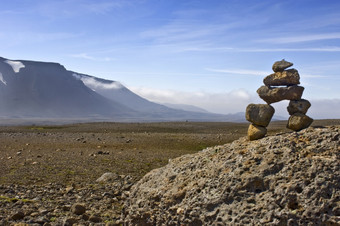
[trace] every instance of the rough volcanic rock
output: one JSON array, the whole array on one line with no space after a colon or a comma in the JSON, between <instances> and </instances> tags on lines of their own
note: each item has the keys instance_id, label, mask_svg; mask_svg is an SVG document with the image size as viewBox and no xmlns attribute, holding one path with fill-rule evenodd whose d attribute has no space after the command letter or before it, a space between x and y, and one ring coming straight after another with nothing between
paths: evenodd
<instances>
[{"instance_id":1,"label":"rough volcanic rock","mask_svg":"<svg viewBox=\"0 0 340 226\"><path fill-rule=\"evenodd\" d=\"M264 137L266 135L267 131L266 127L255 125L254 124L250 124L248 130L248 139L251 140L255 140L260 139Z\"/></svg>"},{"instance_id":2,"label":"rough volcanic rock","mask_svg":"<svg viewBox=\"0 0 340 226\"><path fill-rule=\"evenodd\" d=\"M263 81L266 86L287 86L296 85L300 84L300 77L298 71L295 69L288 69L290 70L279 71L269 75L266 77L265 77Z\"/></svg>"},{"instance_id":3,"label":"rough volcanic rock","mask_svg":"<svg viewBox=\"0 0 340 226\"><path fill-rule=\"evenodd\" d=\"M340 225L339 213L340 207L340 153L339 140L340 126L324 128L309 128L300 132L280 134L250 142L243 138L226 145L208 148L196 154L183 156L172 160L164 167L153 170L132 187L124 207L122 217L127 225L274 225Z\"/></svg>"},{"instance_id":4,"label":"rough volcanic rock","mask_svg":"<svg viewBox=\"0 0 340 226\"><path fill-rule=\"evenodd\" d=\"M270 122L273 115L275 111L275 109L271 106L267 104L249 104L246 109L246 119L256 125L261 126L267 127Z\"/></svg>"},{"instance_id":5,"label":"rough volcanic rock","mask_svg":"<svg viewBox=\"0 0 340 226\"><path fill-rule=\"evenodd\" d=\"M291 129L295 131L299 131L306 128L310 126L313 121L313 119L306 115L301 113L296 113L292 115L291 115L288 121L287 128Z\"/></svg>"},{"instance_id":6,"label":"rough volcanic rock","mask_svg":"<svg viewBox=\"0 0 340 226\"><path fill-rule=\"evenodd\" d=\"M266 86L261 86L257 91L257 92L261 99L262 99L269 104L277 102L284 100L300 100L305 87L293 85L295 86L273 88Z\"/></svg>"},{"instance_id":7,"label":"rough volcanic rock","mask_svg":"<svg viewBox=\"0 0 340 226\"><path fill-rule=\"evenodd\" d=\"M282 71L287 68L292 66L293 64L294 63L288 62L283 59L284 60L278 61L277 61L273 64L272 68L274 72L277 72Z\"/></svg>"},{"instance_id":8,"label":"rough volcanic rock","mask_svg":"<svg viewBox=\"0 0 340 226\"><path fill-rule=\"evenodd\" d=\"M299 113L306 114L311 105L309 101L304 99L300 99L302 100L292 100L289 102L289 106L287 107L287 111L288 111L290 115L292 115L296 113Z\"/></svg>"}]
</instances>

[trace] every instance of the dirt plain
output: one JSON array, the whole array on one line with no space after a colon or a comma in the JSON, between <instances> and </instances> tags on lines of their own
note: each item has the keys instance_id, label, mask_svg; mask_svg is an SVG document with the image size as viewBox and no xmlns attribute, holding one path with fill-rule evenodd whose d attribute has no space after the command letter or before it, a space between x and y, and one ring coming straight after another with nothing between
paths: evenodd
<instances>
[{"instance_id":1,"label":"dirt plain","mask_svg":"<svg viewBox=\"0 0 340 226\"><path fill-rule=\"evenodd\" d=\"M96 180L103 174L109 172L119 175L123 179L126 186L122 186L118 189L128 190L131 185L153 169L166 165L169 160L185 154L195 153L207 147L228 143L246 135L249 123L225 123L189 122L139 123L121 123L98 122L92 123L45 126L41 125L9 126L0 126L0 204L7 209L12 207L13 211L5 210L0 213L0 221L6 225L16 221L14 216L19 213L14 211L16 205L23 202L18 193L24 193L28 190L37 190L37 195L41 189L48 187L57 192L61 192L60 196L70 195L67 205L61 208L63 213L50 215L41 222L32 220L35 212L31 210L26 212L18 221L23 220L40 225L54 222L59 216L68 215L74 198L69 191L75 189L82 191L91 187L91 194L106 194L104 189L114 189L108 185L97 185ZM285 128L287 121L273 121L268 128L268 135L290 131ZM114 210L114 216L107 213L105 218L99 209L96 213L101 216L101 221L112 222L119 222L120 207ZM340 119L335 120L317 120L313 122L312 127L320 127L340 124ZM117 192L119 200L115 204L110 201L107 208L111 211L110 206L120 206L123 193ZM51 199L48 205L50 209L56 211L55 205L62 205L55 202ZM63 221L66 226L65 221L74 219L65 217ZM77 222L87 221L80 217ZM39 215L47 214L44 208L44 212ZM55 193L53 199L57 198Z\"/></svg>"},{"instance_id":2,"label":"dirt plain","mask_svg":"<svg viewBox=\"0 0 340 226\"><path fill-rule=\"evenodd\" d=\"M228 143L246 135L248 123L225 123L189 122L141 123L114 123L105 122L101 123L88 123L53 126L0 126L0 184L40 184L51 183L72 184L92 183L105 172L110 172L132 176L136 181L151 170L167 164L168 160L184 154L194 153L208 147ZM268 135L290 131L285 128L286 121L277 121L271 123L268 129ZM323 126L340 124L340 120L316 120L311 126Z\"/></svg>"}]
</instances>

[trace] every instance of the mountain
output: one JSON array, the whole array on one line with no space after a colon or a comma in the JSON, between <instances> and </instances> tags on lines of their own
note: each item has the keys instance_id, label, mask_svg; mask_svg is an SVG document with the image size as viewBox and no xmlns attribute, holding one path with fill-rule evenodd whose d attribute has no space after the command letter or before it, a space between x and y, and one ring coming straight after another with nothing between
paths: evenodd
<instances>
[{"instance_id":1,"label":"mountain","mask_svg":"<svg viewBox=\"0 0 340 226\"><path fill-rule=\"evenodd\" d=\"M149 101L139 96L128 89L118 82L103 79L88 75L66 70L65 67L57 63L20 60L11 60L0 57L0 118L27 118L42 119L40 118L63 119L68 118L73 119L77 119L81 118L90 121L106 120L113 121L181 121L185 120L194 121L230 121L230 115L224 115L205 112L198 112L175 109Z\"/></svg>"},{"instance_id":2,"label":"mountain","mask_svg":"<svg viewBox=\"0 0 340 226\"><path fill-rule=\"evenodd\" d=\"M57 63L51 63L28 61L14 61L0 58L0 103L1 107L0 112L1 116L25 118L34 117L56 118L95 117L121 117L126 114L133 115L133 110L125 106L103 97L86 86L80 81L72 76L72 73L68 71L61 65Z\"/></svg>"},{"instance_id":3,"label":"mountain","mask_svg":"<svg viewBox=\"0 0 340 226\"><path fill-rule=\"evenodd\" d=\"M171 108L182 110L196 112L204 113L208 113L210 112L202 108L196 106L183 104L179 104L165 103L161 103L164 105Z\"/></svg>"}]
</instances>

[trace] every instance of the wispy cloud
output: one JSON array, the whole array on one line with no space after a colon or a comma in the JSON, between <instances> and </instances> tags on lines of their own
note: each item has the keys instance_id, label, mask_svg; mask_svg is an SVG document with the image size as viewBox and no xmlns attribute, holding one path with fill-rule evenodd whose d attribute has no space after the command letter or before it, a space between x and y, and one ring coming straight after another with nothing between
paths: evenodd
<instances>
[{"instance_id":1,"label":"wispy cloud","mask_svg":"<svg viewBox=\"0 0 340 226\"><path fill-rule=\"evenodd\" d=\"M284 37L277 37L259 40L258 41L258 42L271 43L279 44L294 43L305 42L316 41L327 40L336 39L340 39L340 33L326 33L324 34L313 34L296 36Z\"/></svg>"},{"instance_id":2,"label":"wispy cloud","mask_svg":"<svg viewBox=\"0 0 340 226\"><path fill-rule=\"evenodd\" d=\"M116 82L116 81L106 83L102 82L99 80L92 77L87 77L79 75L80 74L73 73L73 76L77 79L82 81L85 85L94 90L101 89L121 89L123 86L120 82Z\"/></svg>"},{"instance_id":3,"label":"wispy cloud","mask_svg":"<svg viewBox=\"0 0 340 226\"><path fill-rule=\"evenodd\" d=\"M332 47L324 47L306 48L258 48L240 49L234 49L235 51L244 52L340 52L340 47L334 46Z\"/></svg>"},{"instance_id":4,"label":"wispy cloud","mask_svg":"<svg viewBox=\"0 0 340 226\"><path fill-rule=\"evenodd\" d=\"M181 21L182 22L174 22L169 24L162 27L144 31L140 33L140 37L146 39L150 39L157 43L162 43L181 42L193 40L196 41L203 41L210 36L215 35L221 34L234 25L230 24L231 25L222 24L218 25L193 23L189 21L185 22Z\"/></svg>"},{"instance_id":5,"label":"wispy cloud","mask_svg":"<svg viewBox=\"0 0 340 226\"><path fill-rule=\"evenodd\" d=\"M70 57L84 59L94 61L99 61L108 62L116 60L114 58L106 57L95 57L88 55L90 54L84 53L80 53L78 54L73 54L69 55Z\"/></svg>"},{"instance_id":6,"label":"wispy cloud","mask_svg":"<svg viewBox=\"0 0 340 226\"><path fill-rule=\"evenodd\" d=\"M28 45L34 43L39 43L55 41L63 40L67 40L79 37L83 34L76 33L58 32L40 32L22 31L21 30L19 34L17 31L13 31L1 32L0 30L0 41L7 44L8 46L17 45Z\"/></svg>"},{"instance_id":7,"label":"wispy cloud","mask_svg":"<svg viewBox=\"0 0 340 226\"><path fill-rule=\"evenodd\" d=\"M100 0L95 2L87 0L75 0L71 1L65 0L61 0L59 1L43 1L31 6L31 12L37 13L42 16L51 19L57 19L61 16L67 18L89 14L105 14L110 13L113 9L120 8L124 5L129 4L124 1L118 0L112 1L104 0Z\"/></svg>"},{"instance_id":8,"label":"wispy cloud","mask_svg":"<svg viewBox=\"0 0 340 226\"><path fill-rule=\"evenodd\" d=\"M251 75L262 76L268 74L266 75L273 73L269 71L247 70L248 69L218 69L206 68L205 70L213 72L221 73L232 74L247 75Z\"/></svg>"},{"instance_id":9,"label":"wispy cloud","mask_svg":"<svg viewBox=\"0 0 340 226\"><path fill-rule=\"evenodd\" d=\"M158 45L158 47L168 47L172 49L177 52L216 52L245 53L249 52L250 53L255 53L276 52L340 52L340 47L336 46L315 47L303 48L255 48L257 47L251 48L242 48L227 46L214 46L209 43L189 43L189 41L186 45L186 43L182 43L178 45Z\"/></svg>"}]
</instances>

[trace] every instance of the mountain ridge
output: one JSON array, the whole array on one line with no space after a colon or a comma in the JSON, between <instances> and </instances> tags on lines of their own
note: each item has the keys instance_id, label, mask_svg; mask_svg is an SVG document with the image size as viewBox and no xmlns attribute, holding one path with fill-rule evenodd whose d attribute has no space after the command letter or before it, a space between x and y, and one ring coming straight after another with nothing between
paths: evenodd
<instances>
[{"instance_id":1,"label":"mountain ridge","mask_svg":"<svg viewBox=\"0 0 340 226\"><path fill-rule=\"evenodd\" d=\"M0 56L0 102L1 106L0 113L0 118L43 118L58 119L71 118L75 119L80 118L87 118L88 121L108 120L109 121L182 121L232 121L235 119L229 115L216 114L207 112L198 112L176 109L152 102L136 94L118 82L100 78L68 70L62 65L58 63L23 60L10 60Z\"/></svg>"}]
</instances>

